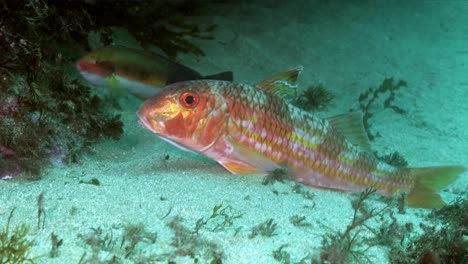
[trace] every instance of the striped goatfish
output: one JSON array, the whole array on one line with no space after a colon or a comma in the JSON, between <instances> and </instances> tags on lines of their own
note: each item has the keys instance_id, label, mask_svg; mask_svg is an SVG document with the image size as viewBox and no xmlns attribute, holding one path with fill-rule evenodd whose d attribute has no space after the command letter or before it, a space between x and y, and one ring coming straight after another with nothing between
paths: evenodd
<instances>
[{"instance_id":1,"label":"striped goatfish","mask_svg":"<svg viewBox=\"0 0 468 264\"><path fill-rule=\"evenodd\" d=\"M233 77L232 72L225 72L208 76L204 76L192 69L177 63L167 58L157 54L129 48L122 46L106 46L91 52L79 60L76 64L78 70L85 80L96 85L127 90L132 94L142 99L146 99L158 93L162 87L172 83L189 80L206 79L225 80L232 81Z\"/></svg>"},{"instance_id":2,"label":"striped goatfish","mask_svg":"<svg viewBox=\"0 0 468 264\"><path fill-rule=\"evenodd\" d=\"M198 152L215 160L233 174L269 173L279 168L285 169L293 179L311 187L337 190L347 192L358 192L370 187L375 188L379 194L388 196L403 192L408 194L407 202L410 206L426 208L441 207L444 203L438 193L458 178L467 169L462 166L449 166L414 168L397 168L376 159L369 151L360 113L352 113L325 119L321 119L286 102L277 92L287 86L293 87L301 68L296 68L276 76L255 86L224 81L202 80L189 81L169 85L160 93L144 102L138 112L140 124L163 139L181 148Z\"/></svg>"}]
</instances>

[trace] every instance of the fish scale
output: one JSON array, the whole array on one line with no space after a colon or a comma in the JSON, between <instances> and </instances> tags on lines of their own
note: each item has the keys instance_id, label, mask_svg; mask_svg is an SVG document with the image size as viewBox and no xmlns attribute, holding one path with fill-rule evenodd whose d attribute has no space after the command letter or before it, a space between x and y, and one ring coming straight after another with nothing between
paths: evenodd
<instances>
[{"instance_id":1,"label":"fish scale","mask_svg":"<svg viewBox=\"0 0 468 264\"><path fill-rule=\"evenodd\" d=\"M437 192L445 188L467 170L462 166L448 166L417 168L397 168L377 160L357 136L348 132L359 133L362 123L352 125L356 117L353 113L326 119L321 119L290 104L279 95L291 93L273 90L282 87L295 87L287 83L295 80L301 68L298 67L274 77L255 86L224 81L208 80L188 81L167 86L161 93L145 101L138 112L139 122L146 128L166 140L183 149L194 150L215 160L231 172L236 174L269 173L278 168L285 168L292 178L308 186L350 192L361 191L369 187L376 188L379 193L386 195L402 192L408 193L408 202L410 206L421 207L441 207L444 203ZM187 131L186 127L197 127L192 131ZM347 131L343 124L352 126Z\"/></svg>"},{"instance_id":2,"label":"fish scale","mask_svg":"<svg viewBox=\"0 0 468 264\"><path fill-rule=\"evenodd\" d=\"M408 190L412 187L409 175L407 181L399 181L401 174L395 168L387 166L388 170L376 171L378 163L361 153L344 139L342 135L333 130L325 120L318 120L311 115L285 102L279 98L260 89L246 85L230 85L223 83L224 85L207 85L212 87L213 91L221 94L227 99L228 105L239 106L231 108L229 115L233 124L240 124L240 126L229 126L228 132L236 143L246 146L270 159L280 166L292 168L294 177L305 184L314 184L325 188L342 189L344 184L354 191L361 190L373 185L380 188L382 193L393 192L400 190ZM278 138L283 139L284 144L278 146ZM268 130L265 135L258 134L264 129ZM347 156L348 160L338 159L343 156ZM402 184L395 184L397 180Z\"/></svg>"},{"instance_id":3,"label":"fish scale","mask_svg":"<svg viewBox=\"0 0 468 264\"><path fill-rule=\"evenodd\" d=\"M96 85L119 90L127 91L137 97L142 99L146 99L158 93L164 85L180 81L205 78L210 79L233 80L232 72L224 72L207 76L203 76L195 70L171 60L161 55L150 52L117 45L108 46L102 47L89 53L76 62L76 66L83 78Z\"/></svg>"}]
</instances>

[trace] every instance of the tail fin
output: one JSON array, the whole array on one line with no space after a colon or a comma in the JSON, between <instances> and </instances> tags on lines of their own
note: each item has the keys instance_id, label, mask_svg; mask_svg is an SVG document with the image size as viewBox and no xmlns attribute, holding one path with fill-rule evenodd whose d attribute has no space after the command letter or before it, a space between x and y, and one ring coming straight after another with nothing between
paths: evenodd
<instances>
[{"instance_id":1,"label":"tail fin","mask_svg":"<svg viewBox=\"0 0 468 264\"><path fill-rule=\"evenodd\" d=\"M232 81L233 81L233 72L231 71L225 71L227 72L223 72L211 75L204 76L203 79L217 80Z\"/></svg>"},{"instance_id":2,"label":"tail fin","mask_svg":"<svg viewBox=\"0 0 468 264\"><path fill-rule=\"evenodd\" d=\"M440 167L410 168L410 172L415 180L415 185L408 195L408 205L412 207L429 208L439 208L446 205L437 192L445 188L457 179L463 172L467 171L467 168L460 166L442 166Z\"/></svg>"}]
</instances>

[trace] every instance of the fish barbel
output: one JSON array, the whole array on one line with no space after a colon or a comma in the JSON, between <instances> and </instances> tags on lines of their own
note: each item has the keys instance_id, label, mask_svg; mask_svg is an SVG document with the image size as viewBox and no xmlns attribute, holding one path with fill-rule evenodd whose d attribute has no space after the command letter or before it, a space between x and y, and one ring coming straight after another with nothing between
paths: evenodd
<instances>
[{"instance_id":1,"label":"fish barbel","mask_svg":"<svg viewBox=\"0 0 468 264\"><path fill-rule=\"evenodd\" d=\"M81 75L89 82L101 86L112 88L121 88L142 99L146 99L158 93L162 87L172 83L188 80L205 79L215 79L232 81L233 77L232 72L224 72L208 76L203 76L194 70L155 53L114 45L116 46L106 46L93 51L77 61L76 66Z\"/></svg>"},{"instance_id":2,"label":"fish barbel","mask_svg":"<svg viewBox=\"0 0 468 264\"><path fill-rule=\"evenodd\" d=\"M462 166L450 166L415 168L397 168L376 159L369 151L360 113L352 113L326 119L321 119L288 103L277 95L278 88L293 87L301 68L296 68L276 76L255 86L224 81L202 80L189 81L170 85L159 94L145 101L138 111L139 121L143 127L153 132L163 139L183 149L198 152L213 159L234 174L268 173L279 168L285 168L293 179L308 186L350 192L362 191L370 187L375 188L382 195L390 195L402 192L408 193L408 205L422 208L442 207L444 203L437 192L445 188L467 170Z\"/></svg>"}]
</instances>

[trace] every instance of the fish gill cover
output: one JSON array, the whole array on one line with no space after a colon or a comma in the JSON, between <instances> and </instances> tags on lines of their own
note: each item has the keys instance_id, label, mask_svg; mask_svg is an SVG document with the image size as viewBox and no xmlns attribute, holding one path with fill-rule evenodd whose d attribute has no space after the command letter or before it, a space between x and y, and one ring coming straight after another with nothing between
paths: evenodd
<instances>
[{"instance_id":1,"label":"fish gill cover","mask_svg":"<svg viewBox=\"0 0 468 264\"><path fill-rule=\"evenodd\" d=\"M147 48L151 45L157 46L169 56L174 57L180 52L200 56L205 55L201 49L187 40L187 36L197 38L211 38L210 32L214 29L214 25L203 26L183 21L185 15L193 15L198 5L190 4L186 1L120 1L110 5L106 2L80 1L75 2L33 0L31 1L0 1L0 101L0 178L9 178L22 174L37 179L42 167L49 164L78 162L81 152L103 139L111 138L117 141L123 132L123 124L114 103L94 95L90 89L82 84L76 74L68 75L68 71L79 56L89 51L88 36L94 32L99 32L103 46L112 43L112 27L120 27L125 29L136 38L143 47Z\"/></svg>"}]
</instances>

